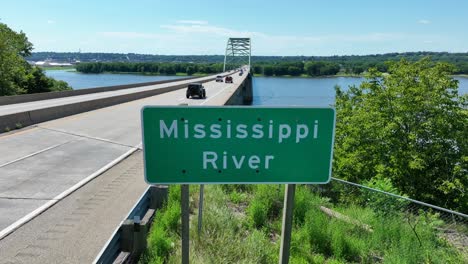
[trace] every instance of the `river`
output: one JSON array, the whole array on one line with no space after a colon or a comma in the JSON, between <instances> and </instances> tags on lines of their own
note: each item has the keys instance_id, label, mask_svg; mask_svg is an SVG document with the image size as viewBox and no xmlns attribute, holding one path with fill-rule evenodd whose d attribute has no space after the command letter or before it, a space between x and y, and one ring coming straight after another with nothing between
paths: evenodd
<instances>
[{"instance_id":1,"label":"river","mask_svg":"<svg viewBox=\"0 0 468 264\"><path fill-rule=\"evenodd\" d=\"M334 103L335 97L335 92L334 88L336 84L345 89L351 85L358 85L365 79L358 77L330 77L308 78L262 77L253 77L254 97L253 105L302 105L324 107ZM73 71L61 70L46 70L47 75L56 79L66 81L75 89L83 89L95 87L117 85L142 82L158 81L172 79L183 78L186 76L159 76L128 74L84 74ZM468 77L455 77L459 82L459 93L464 94L468 93Z\"/></svg>"}]
</instances>

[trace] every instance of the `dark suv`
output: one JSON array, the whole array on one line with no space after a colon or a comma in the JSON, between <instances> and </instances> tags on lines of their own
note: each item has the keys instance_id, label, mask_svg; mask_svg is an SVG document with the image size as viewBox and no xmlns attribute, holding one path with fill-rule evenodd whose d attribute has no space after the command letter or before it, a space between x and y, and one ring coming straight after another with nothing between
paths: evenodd
<instances>
[{"instance_id":1,"label":"dark suv","mask_svg":"<svg viewBox=\"0 0 468 264\"><path fill-rule=\"evenodd\" d=\"M196 95L200 98L206 98L206 92L203 85L200 83L190 83L188 86L186 93L186 98L190 98L191 95L193 99L193 96Z\"/></svg>"}]
</instances>

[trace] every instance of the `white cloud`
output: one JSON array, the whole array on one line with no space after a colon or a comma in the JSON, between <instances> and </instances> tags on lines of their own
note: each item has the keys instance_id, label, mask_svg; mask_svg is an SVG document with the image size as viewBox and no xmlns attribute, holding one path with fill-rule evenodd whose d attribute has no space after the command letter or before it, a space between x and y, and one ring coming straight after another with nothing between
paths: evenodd
<instances>
[{"instance_id":1,"label":"white cloud","mask_svg":"<svg viewBox=\"0 0 468 264\"><path fill-rule=\"evenodd\" d=\"M430 21L425 19L422 19L418 20L418 23L421 24L429 24L432 22Z\"/></svg>"},{"instance_id":2,"label":"white cloud","mask_svg":"<svg viewBox=\"0 0 468 264\"><path fill-rule=\"evenodd\" d=\"M203 25L208 24L208 21L196 20L179 20L175 22L178 22L176 23L185 24L194 24Z\"/></svg>"},{"instance_id":3,"label":"white cloud","mask_svg":"<svg viewBox=\"0 0 468 264\"><path fill-rule=\"evenodd\" d=\"M50 24L54 24L57 23L53 20L47 20L47 23Z\"/></svg>"}]
</instances>

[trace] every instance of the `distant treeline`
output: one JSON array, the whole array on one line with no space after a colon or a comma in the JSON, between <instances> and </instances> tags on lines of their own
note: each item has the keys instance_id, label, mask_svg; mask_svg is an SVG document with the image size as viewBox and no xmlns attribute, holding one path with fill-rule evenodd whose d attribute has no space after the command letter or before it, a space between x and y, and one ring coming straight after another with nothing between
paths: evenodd
<instances>
[{"instance_id":1,"label":"distant treeline","mask_svg":"<svg viewBox=\"0 0 468 264\"><path fill-rule=\"evenodd\" d=\"M109 62L105 63L99 62L94 62L92 63L81 63L76 66L76 70L83 73L94 73L111 72L146 73L150 74L173 75L180 73L191 75L195 73L207 74L223 72L223 63L206 63L202 64L186 63L161 63L139 62L135 63L129 62Z\"/></svg>"},{"instance_id":2,"label":"distant treeline","mask_svg":"<svg viewBox=\"0 0 468 264\"><path fill-rule=\"evenodd\" d=\"M81 63L76 66L77 71L84 73L121 72L172 75L179 73L190 75L195 74L208 74L223 72L223 63L202 63L198 64L192 63L151 63L147 62L141 63L119 62L106 62L108 63L97 62L93 63ZM340 65L336 63L310 61L306 63L300 62L265 63L252 66L253 73L262 74L266 76L283 76L288 75L293 76L297 76L305 74L311 76L334 75L340 71Z\"/></svg>"},{"instance_id":3,"label":"distant treeline","mask_svg":"<svg viewBox=\"0 0 468 264\"><path fill-rule=\"evenodd\" d=\"M314 57L298 56L283 57L275 56L252 56L252 69L254 73L269 76L297 76L304 75L313 76L334 75L338 73L345 74L360 74L371 68L375 68L384 73L388 70L388 61L398 61L404 58L409 61L416 61L427 56L431 57L433 63L440 62L448 62L456 66L455 74L468 74L468 53L410 52L412 53L392 53L379 55ZM196 73L210 74L222 71L222 62L224 57L220 55L191 56L126 54L100 53L34 53L29 59L47 58L59 61L70 61L74 59L83 61L77 67L78 71L86 73L115 72L132 72L162 74L169 74L184 73L190 75ZM85 62L94 60L96 62Z\"/></svg>"},{"instance_id":4,"label":"distant treeline","mask_svg":"<svg viewBox=\"0 0 468 264\"><path fill-rule=\"evenodd\" d=\"M298 76L303 75L314 76L335 75L340 72L341 68L339 64L330 62L318 61L314 61L302 62L299 61L295 62L290 62L268 63L255 63L252 67L253 73L258 74L262 74L266 76Z\"/></svg>"},{"instance_id":5,"label":"distant treeline","mask_svg":"<svg viewBox=\"0 0 468 264\"><path fill-rule=\"evenodd\" d=\"M294 62L261 62L252 64L252 73L267 76L332 76L338 74L360 74L366 71L370 68L376 68L382 72L387 72L388 68L388 63L384 62L374 63L368 62L341 64L336 62L322 61L309 61L305 62L299 61ZM218 73L223 71L223 63L168 63L146 62L89 62L87 63L79 63L76 67L77 71L84 73L120 72L169 75L182 74L192 75L195 74L209 74ZM464 69L457 68L456 73L468 73L468 63Z\"/></svg>"}]
</instances>

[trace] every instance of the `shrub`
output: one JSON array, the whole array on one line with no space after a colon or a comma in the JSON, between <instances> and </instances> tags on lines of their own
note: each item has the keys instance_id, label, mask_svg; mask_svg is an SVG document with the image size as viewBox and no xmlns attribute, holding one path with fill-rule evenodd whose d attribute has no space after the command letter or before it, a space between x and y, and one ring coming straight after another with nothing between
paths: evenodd
<instances>
[{"instance_id":1,"label":"shrub","mask_svg":"<svg viewBox=\"0 0 468 264\"><path fill-rule=\"evenodd\" d=\"M329 221L328 217L318 210L309 210L306 215L304 227L309 235L308 240L316 252L329 256L331 255L330 241L328 235Z\"/></svg>"},{"instance_id":2,"label":"shrub","mask_svg":"<svg viewBox=\"0 0 468 264\"><path fill-rule=\"evenodd\" d=\"M179 226L181 219L181 208L179 203L174 202L170 202L161 217L161 223L167 231L177 232L179 228Z\"/></svg>"},{"instance_id":3,"label":"shrub","mask_svg":"<svg viewBox=\"0 0 468 264\"><path fill-rule=\"evenodd\" d=\"M266 222L268 218L268 207L260 200L253 200L250 204L247 210L247 213L249 217L250 221L250 222L254 227L259 228L263 226Z\"/></svg>"},{"instance_id":4,"label":"shrub","mask_svg":"<svg viewBox=\"0 0 468 264\"><path fill-rule=\"evenodd\" d=\"M406 206L409 202L405 200L394 197L381 193L369 190L363 190L363 196L366 204L370 207L376 212L380 214L385 215L392 214L400 212L402 208ZM365 182L364 185L372 188L391 193L403 196L393 184L389 178L384 178L380 176L377 176Z\"/></svg>"}]
</instances>

